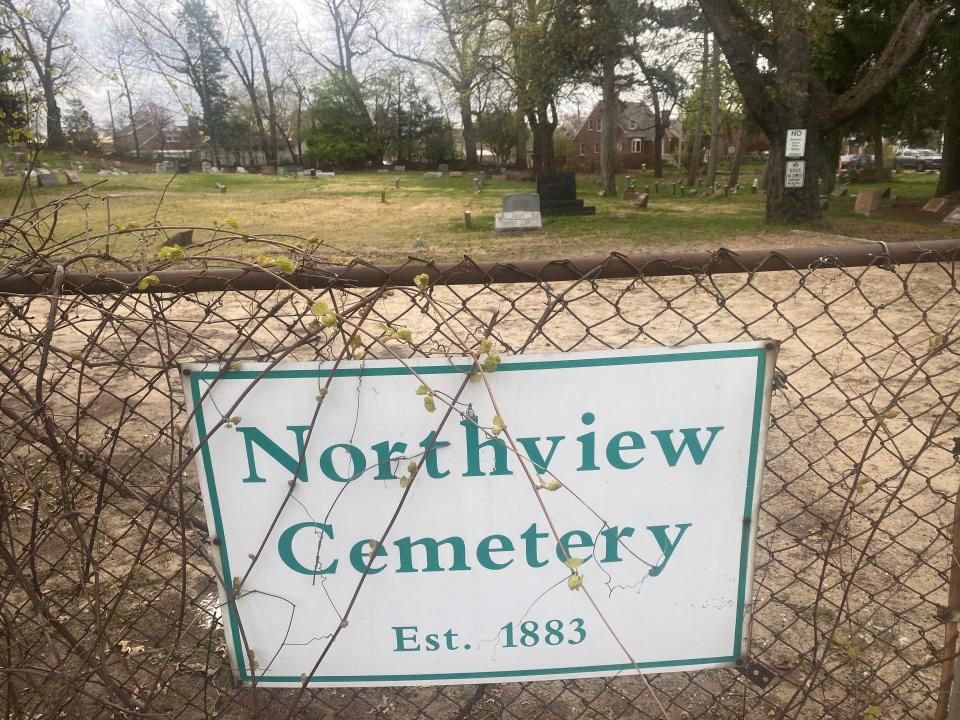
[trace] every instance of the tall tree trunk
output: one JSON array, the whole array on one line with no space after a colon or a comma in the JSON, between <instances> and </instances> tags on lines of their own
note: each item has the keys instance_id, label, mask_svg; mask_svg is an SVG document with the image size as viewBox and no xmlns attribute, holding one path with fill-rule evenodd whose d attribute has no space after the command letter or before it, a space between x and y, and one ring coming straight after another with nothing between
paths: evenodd
<instances>
[{"instance_id":1,"label":"tall tree trunk","mask_svg":"<svg viewBox=\"0 0 960 720\"><path fill-rule=\"evenodd\" d=\"M883 179L887 179L887 172L885 166L883 152L883 140L882 129L878 121L873 134L874 158L874 165L878 178Z\"/></svg>"},{"instance_id":2,"label":"tall tree trunk","mask_svg":"<svg viewBox=\"0 0 960 720\"><path fill-rule=\"evenodd\" d=\"M694 185L699 174L702 152L703 119L705 111L707 86L710 54L709 47L709 33L704 30L703 39L702 66L701 70L698 106L695 122L694 135L691 145L687 181L688 186Z\"/></svg>"},{"instance_id":3,"label":"tall tree trunk","mask_svg":"<svg viewBox=\"0 0 960 720\"><path fill-rule=\"evenodd\" d=\"M519 168L526 168L526 144L527 140L526 131L525 118L526 114L523 109L516 110L516 166Z\"/></svg>"},{"instance_id":4,"label":"tall tree trunk","mask_svg":"<svg viewBox=\"0 0 960 720\"><path fill-rule=\"evenodd\" d=\"M947 100L947 109L944 130L944 143L942 155L942 167L936 195L942 197L954 192L960 191L960 58L954 57L952 61L952 73L948 77L952 79Z\"/></svg>"},{"instance_id":5,"label":"tall tree trunk","mask_svg":"<svg viewBox=\"0 0 960 720\"><path fill-rule=\"evenodd\" d=\"M131 125L132 138L134 143L134 152L137 159L141 159L141 150L138 133L136 119L129 90L124 82L125 90L125 95L127 102L127 108L129 121Z\"/></svg>"},{"instance_id":6,"label":"tall tree trunk","mask_svg":"<svg viewBox=\"0 0 960 720\"><path fill-rule=\"evenodd\" d=\"M786 158L786 130L775 133L769 138L772 145L767 166L766 188L767 192L766 215L767 222L780 224L801 222L819 218L821 214L819 199L819 128L808 126L804 158L791 158L790 161L803 160L805 164L803 186L799 188L785 188Z\"/></svg>"},{"instance_id":7,"label":"tall tree trunk","mask_svg":"<svg viewBox=\"0 0 960 720\"><path fill-rule=\"evenodd\" d=\"M556 127L556 120L549 119L549 110L545 108L541 108L529 113L528 117L531 127L533 142L533 168L536 175L555 172L556 165L553 142L553 134Z\"/></svg>"},{"instance_id":8,"label":"tall tree trunk","mask_svg":"<svg viewBox=\"0 0 960 720\"><path fill-rule=\"evenodd\" d=\"M112 104L111 94L108 89L107 94L110 120L111 134L113 141L114 152L117 152L117 133Z\"/></svg>"},{"instance_id":9,"label":"tall tree trunk","mask_svg":"<svg viewBox=\"0 0 960 720\"><path fill-rule=\"evenodd\" d=\"M734 153L731 162L730 175L728 181L727 187L732 188L738 184L743 155L744 147L747 135L747 117L745 113L741 118L736 136Z\"/></svg>"},{"instance_id":10,"label":"tall tree trunk","mask_svg":"<svg viewBox=\"0 0 960 720\"><path fill-rule=\"evenodd\" d=\"M472 106L472 95L469 89L459 94L459 107L461 119L465 161L467 169L478 167L478 159L476 135L473 119Z\"/></svg>"},{"instance_id":11,"label":"tall tree trunk","mask_svg":"<svg viewBox=\"0 0 960 720\"><path fill-rule=\"evenodd\" d=\"M651 83L651 98L653 106L654 116L654 161L653 166L655 178L663 178L663 141L665 134L665 121L660 106L660 102L659 95Z\"/></svg>"},{"instance_id":12,"label":"tall tree trunk","mask_svg":"<svg viewBox=\"0 0 960 720\"><path fill-rule=\"evenodd\" d=\"M720 54L719 45L715 42L712 49L711 64L712 83L710 125L711 132L706 180L707 186L712 188L716 180L716 173L718 157L720 153L720 142L721 138L719 113L720 107Z\"/></svg>"},{"instance_id":13,"label":"tall tree trunk","mask_svg":"<svg viewBox=\"0 0 960 720\"><path fill-rule=\"evenodd\" d=\"M601 142L601 184L604 194L608 196L616 196L616 127L619 115L619 100L615 82L616 78L615 73L618 57L616 52L612 49L607 49L604 53L602 63L602 90L603 102Z\"/></svg>"},{"instance_id":14,"label":"tall tree trunk","mask_svg":"<svg viewBox=\"0 0 960 720\"><path fill-rule=\"evenodd\" d=\"M62 149L66 147L66 139L62 127L61 111L56 101L56 91L52 78L48 72L43 77L42 84L46 108L46 140L48 149Z\"/></svg>"},{"instance_id":15,"label":"tall tree trunk","mask_svg":"<svg viewBox=\"0 0 960 720\"><path fill-rule=\"evenodd\" d=\"M838 132L834 131L821 136L819 159L821 164L820 171L820 177L822 185L821 190L824 194L831 194L836 187L842 144L842 135Z\"/></svg>"}]
</instances>

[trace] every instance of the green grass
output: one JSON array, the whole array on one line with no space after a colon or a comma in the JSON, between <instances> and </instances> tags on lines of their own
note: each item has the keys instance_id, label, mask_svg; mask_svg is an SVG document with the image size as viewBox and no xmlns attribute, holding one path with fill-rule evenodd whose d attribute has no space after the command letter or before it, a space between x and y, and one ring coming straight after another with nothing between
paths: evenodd
<instances>
[{"instance_id":1,"label":"green grass","mask_svg":"<svg viewBox=\"0 0 960 720\"><path fill-rule=\"evenodd\" d=\"M627 254L726 247L734 249L839 242L837 235L888 241L960 236L960 228L941 224L941 217L919 212L923 202L935 194L936 174L903 173L887 184L900 199L885 201L876 215L867 219L853 212L854 198L833 198L823 220L811 226L771 227L764 224L764 195L748 191L758 168L748 168L741 180L742 192L727 199L672 195L670 186L679 176L663 178L659 193L655 193L652 173L633 173L639 190L651 186L650 208L641 211L622 199L598 197L596 177L578 176L579 196L598 209L595 216L545 217L543 232L523 235L495 235L492 220L505 193L536 191L533 182L487 181L483 194L476 195L469 172L459 178L425 179L422 172L391 173L359 172L328 178L285 178L238 174L173 176L148 173L104 177L91 172L81 173L85 184L96 185L79 201L66 204L54 232L57 239L106 233L108 218L113 226L161 224L172 227L206 227L232 219L249 235L318 236L333 257L355 256L378 262L398 261L410 256L452 261L467 255L479 260L532 257L575 257L619 252ZM19 208L43 204L76 190L77 186L51 189L31 188ZM129 257L139 253L139 234L127 233L111 237L112 251ZM20 187L17 178L1 178L0 209L9 213ZM226 250L250 258L263 250L255 244L236 241ZM164 237L150 232L146 237L150 257ZM468 209L473 217L472 229L464 229L463 214ZM851 196L868 185L850 185ZM225 195L217 190L216 183L228 185ZM91 250L100 249L102 240L92 241ZM386 191L387 203L380 203L380 191Z\"/></svg>"}]
</instances>

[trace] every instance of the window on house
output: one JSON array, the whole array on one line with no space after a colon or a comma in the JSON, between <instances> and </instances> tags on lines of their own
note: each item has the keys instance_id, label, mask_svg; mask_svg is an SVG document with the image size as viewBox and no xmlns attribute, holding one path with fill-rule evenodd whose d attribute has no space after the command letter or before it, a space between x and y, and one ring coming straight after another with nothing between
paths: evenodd
<instances>
[{"instance_id":1,"label":"window on house","mask_svg":"<svg viewBox=\"0 0 960 720\"><path fill-rule=\"evenodd\" d=\"M595 154L599 154L600 150L600 143L595 143L595 148L594 150Z\"/></svg>"},{"instance_id":2,"label":"window on house","mask_svg":"<svg viewBox=\"0 0 960 720\"><path fill-rule=\"evenodd\" d=\"M580 150L579 154L583 157L586 153L586 144L581 142L580 146Z\"/></svg>"},{"instance_id":3,"label":"window on house","mask_svg":"<svg viewBox=\"0 0 960 720\"><path fill-rule=\"evenodd\" d=\"M643 149L643 139L636 138L631 140L631 152L636 153L641 153Z\"/></svg>"},{"instance_id":4,"label":"window on house","mask_svg":"<svg viewBox=\"0 0 960 720\"><path fill-rule=\"evenodd\" d=\"M592 119L591 118L588 122L588 129L592 131L594 127L594 124Z\"/></svg>"},{"instance_id":5,"label":"window on house","mask_svg":"<svg viewBox=\"0 0 960 720\"><path fill-rule=\"evenodd\" d=\"M597 131L602 131L602 118L599 118L597 121Z\"/></svg>"}]
</instances>

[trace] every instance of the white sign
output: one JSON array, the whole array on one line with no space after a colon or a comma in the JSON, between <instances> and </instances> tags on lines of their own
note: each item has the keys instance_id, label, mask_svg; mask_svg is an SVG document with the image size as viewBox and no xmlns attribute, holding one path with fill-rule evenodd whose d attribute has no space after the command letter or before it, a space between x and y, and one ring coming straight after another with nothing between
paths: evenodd
<instances>
[{"instance_id":1,"label":"white sign","mask_svg":"<svg viewBox=\"0 0 960 720\"><path fill-rule=\"evenodd\" d=\"M785 184L785 188L802 188L804 185L805 171L805 160L786 161Z\"/></svg>"},{"instance_id":2,"label":"white sign","mask_svg":"<svg viewBox=\"0 0 960 720\"><path fill-rule=\"evenodd\" d=\"M505 212L495 213L495 231L499 232L507 230L538 230L542 229L542 220L540 211L511 211Z\"/></svg>"},{"instance_id":3,"label":"white sign","mask_svg":"<svg viewBox=\"0 0 960 720\"><path fill-rule=\"evenodd\" d=\"M807 133L807 129L791 129L787 131L786 140L786 150L785 154L787 158L804 157Z\"/></svg>"},{"instance_id":4,"label":"white sign","mask_svg":"<svg viewBox=\"0 0 960 720\"><path fill-rule=\"evenodd\" d=\"M746 655L754 542L775 349L771 343L751 343L507 357L489 379L507 430L493 435L494 412L483 382L468 383L447 424L435 435L446 408L442 399L457 395L470 362L462 358L409 360L419 379L397 361L342 362L319 409L317 398L333 368L330 363L211 365L185 365L182 376L198 454L198 470L217 569L227 645L237 679L265 686L385 686L519 681L729 667ZM507 431L514 438L540 489L534 488L503 440ZM427 383L437 407L429 413L417 388ZM406 491L410 491L384 543L377 545ZM408 463L421 460L423 466L410 484ZM330 637L343 624L340 634L319 664ZM576 577L564 560L581 558ZM346 623L341 620L363 580Z\"/></svg>"}]
</instances>

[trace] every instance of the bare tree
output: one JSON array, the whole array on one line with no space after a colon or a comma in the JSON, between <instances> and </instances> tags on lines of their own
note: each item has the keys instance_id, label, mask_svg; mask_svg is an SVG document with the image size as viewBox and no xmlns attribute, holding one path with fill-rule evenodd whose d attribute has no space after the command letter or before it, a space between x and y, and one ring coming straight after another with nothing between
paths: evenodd
<instances>
[{"instance_id":1,"label":"bare tree","mask_svg":"<svg viewBox=\"0 0 960 720\"><path fill-rule=\"evenodd\" d=\"M697 103L697 108L693 138L690 148L689 165L687 177L687 186L693 186L699 173L702 157L702 147L703 119L705 112L707 85L709 74L709 59L710 55L709 48L710 41L709 32L705 30L702 35L702 60Z\"/></svg>"},{"instance_id":2,"label":"bare tree","mask_svg":"<svg viewBox=\"0 0 960 720\"><path fill-rule=\"evenodd\" d=\"M446 80L456 95L462 130L465 160L468 167L476 167L479 163L474 118L474 95L486 76L485 68L482 59L488 37L490 17L486 3L476 0L422 0L430 12L429 22L430 36L425 44L406 52L399 50L399 33L390 44L378 33L373 34L379 45L396 58L421 65L433 71Z\"/></svg>"},{"instance_id":3,"label":"bare tree","mask_svg":"<svg viewBox=\"0 0 960 720\"><path fill-rule=\"evenodd\" d=\"M66 145L66 138L63 130L61 111L57 98L67 79L70 66L70 53L65 51L73 48L70 38L63 30L63 24L71 8L70 0L27 0L21 3L10 0L0 0L0 22L11 36L34 72L43 94L46 114L46 145L52 149L63 149Z\"/></svg>"},{"instance_id":4,"label":"bare tree","mask_svg":"<svg viewBox=\"0 0 960 720\"><path fill-rule=\"evenodd\" d=\"M106 70L109 74L109 79L119 87L121 97L125 101L127 120L130 124L134 155L139 160L141 156L141 150L137 124L134 111L133 86L140 82L144 60L142 48L136 39L137 33L127 17L118 15L114 7L108 5L106 9L107 21L107 30L104 34L102 48L107 65ZM118 141L116 127L112 128L115 149ZM113 122L113 115L111 106L111 122Z\"/></svg>"},{"instance_id":5,"label":"bare tree","mask_svg":"<svg viewBox=\"0 0 960 720\"><path fill-rule=\"evenodd\" d=\"M720 113L720 90L721 86L720 67L720 53L718 44L714 43L711 55L711 100L710 127L711 133L706 177L705 181L708 187L712 187L716 181L717 164L721 146Z\"/></svg>"}]
</instances>

